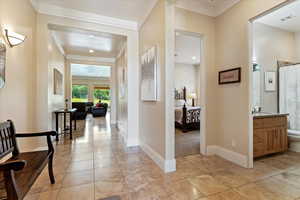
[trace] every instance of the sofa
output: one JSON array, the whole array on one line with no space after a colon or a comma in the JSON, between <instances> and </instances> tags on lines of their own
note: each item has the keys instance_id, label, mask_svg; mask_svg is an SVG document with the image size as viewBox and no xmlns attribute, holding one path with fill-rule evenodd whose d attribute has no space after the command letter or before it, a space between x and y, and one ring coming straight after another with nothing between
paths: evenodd
<instances>
[{"instance_id":1,"label":"sofa","mask_svg":"<svg viewBox=\"0 0 300 200\"><path fill-rule=\"evenodd\" d=\"M76 111L75 116L76 120L85 120L86 117L88 113L89 109L89 107L93 107L91 106L91 102L73 102L72 104L72 108L76 108L77 109L77 113ZM92 104L93 106L93 103Z\"/></svg>"},{"instance_id":2,"label":"sofa","mask_svg":"<svg viewBox=\"0 0 300 200\"><path fill-rule=\"evenodd\" d=\"M92 113L93 117L105 117L107 112L108 106L108 104L104 103L103 104L95 106L92 107Z\"/></svg>"}]
</instances>

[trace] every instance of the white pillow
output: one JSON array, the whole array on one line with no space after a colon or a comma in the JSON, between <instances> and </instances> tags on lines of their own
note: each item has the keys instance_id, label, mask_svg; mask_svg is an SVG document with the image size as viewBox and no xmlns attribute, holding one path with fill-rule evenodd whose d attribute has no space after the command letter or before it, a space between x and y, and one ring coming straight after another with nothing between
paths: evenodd
<instances>
[{"instance_id":1,"label":"white pillow","mask_svg":"<svg viewBox=\"0 0 300 200\"><path fill-rule=\"evenodd\" d=\"M178 107L180 107L184 105L185 103L185 101L183 100L176 100L175 102L175 106Z\"/></svg>"}]
</instances>

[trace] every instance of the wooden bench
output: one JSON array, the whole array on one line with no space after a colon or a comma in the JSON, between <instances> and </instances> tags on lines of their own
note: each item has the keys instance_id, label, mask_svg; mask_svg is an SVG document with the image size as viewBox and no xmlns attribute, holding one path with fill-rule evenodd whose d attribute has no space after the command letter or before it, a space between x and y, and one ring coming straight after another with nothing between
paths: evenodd
<instances>
[{"instance_id":1,"label":"wooden bench","mask_svg":"<svg viewBox=\"0 0 300 200\"><path fill-rule=\"evenodd\" d=\"M51 136L56 136L56 131L38 133L18 134L15 131L14 125L12 121L8 121L0 124L0 160L12 152L12 157L0 164L1 184L1 188L0 199L15 200L19 200L23 199L47 164L51 183L54 184L55 180L53 173L53 168L52 164L53 160L54 148L53 148ZM39 137L44 136L47 138L48 150L22 153L19 151L16 138L23 137Z\"/></svg>"}]
</instances>

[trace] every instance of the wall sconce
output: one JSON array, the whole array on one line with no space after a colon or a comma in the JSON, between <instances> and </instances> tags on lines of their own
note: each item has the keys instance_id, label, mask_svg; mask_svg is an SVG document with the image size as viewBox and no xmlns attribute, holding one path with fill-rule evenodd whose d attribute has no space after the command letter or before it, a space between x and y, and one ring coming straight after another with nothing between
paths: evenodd
<instances>
[{"instance_id":1,"label":"wall sconce","mask_svg":"<svg viewBox=\"0 0 300 200\"><path fill-rule=\"evenodd\" d=\"M15 46L19 45L25 41L26 38L27 37L20 34L10 31L6 29L4 30L5 32L5 37L8 43L11 48Z\"/></svg>"}]
</instances>

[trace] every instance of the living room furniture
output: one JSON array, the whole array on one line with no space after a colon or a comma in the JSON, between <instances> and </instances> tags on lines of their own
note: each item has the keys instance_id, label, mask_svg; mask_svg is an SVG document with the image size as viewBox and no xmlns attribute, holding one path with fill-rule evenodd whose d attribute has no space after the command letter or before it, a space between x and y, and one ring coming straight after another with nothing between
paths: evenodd
<instances>
[{"instance_id":1,"label":"living room furniture","mask_svg":"<svg viewBox=\"0 0 300 200\"><path fill-rule=\"evenodd\" d=\"M92 107L92 113L93 117L105 117L107 112L108 106L109 105L105 103L100 106L96 106Z\"/></svg>"},{"instance_id":2,"label":"living room furniture","mask_svg":"<svg viewBox=\"0 0 300 200\"><path fill-rule=\"evenodd\" d=\"M85 120L86 117L88 113L87 104L86 102L73 102L72 104L72 108L76 108L77 110L77 111L74 117L78 120Z\"/></svg>"},{"instance_id":3,"label":"living room furniture","mask_svg":"<svg viewBox=\"0 0 300 200\"><path fill-rule=\"evenodd\" d=\"M69 130L70 135L70 139L72 139L73 123L73 119L74 121L74 128L76 131L76 123L77 125L75 114L76 116L77 109L75 108L71 109L63 109L55 111L54 110L56 121L56 129L57 133L56 137L56 141L59 141L59 137L58 139L59 133L59 115L62 114L63 116L64 124L63 128L64 126L63 132L65 133ZM70 123L68 128L66 124L66 123L67 114L69 114L70 118L69 123Z\"/></svg>"},{"instance_id":4,"label":"living room furniture","mask_svg":"<svg viewBox=\"0 0 300 200\"><path fill-rule=\"evenodd\" d=\"M55 136L58 134L54 131L38 133L29 133L17 134L15 131L14 125L12 121L7 121L0 124L0 160L12 152L12 157L6 161L0 164L0 171L3 176L1 176L1 188L0 199L15 200L22 200L28 192L32 186L47 164L48 164L48 169L50 181L53 185L55 183L55 179L53 173L53 162L54 148L53 148L51 136ZM39 137L43 136L47 138L48 150L30 152L22 153L19 151L17 142L16 138L33 137Z\"/></svg>"},{"instance_id":5,"label":"living room furniture","mask_svg":"<svg viewBox=\"0 0 300 200\"><path fill-rule=\"evenodd\" d=\"M287 123L288 125L287 116L289 115L283 114L270 114L258 113L254 115L253 124L254 131L253 136L253 148L254 158L255 158L275 153L284 152L288 150L288 142Z\"/></svg>"}]
</instances>

